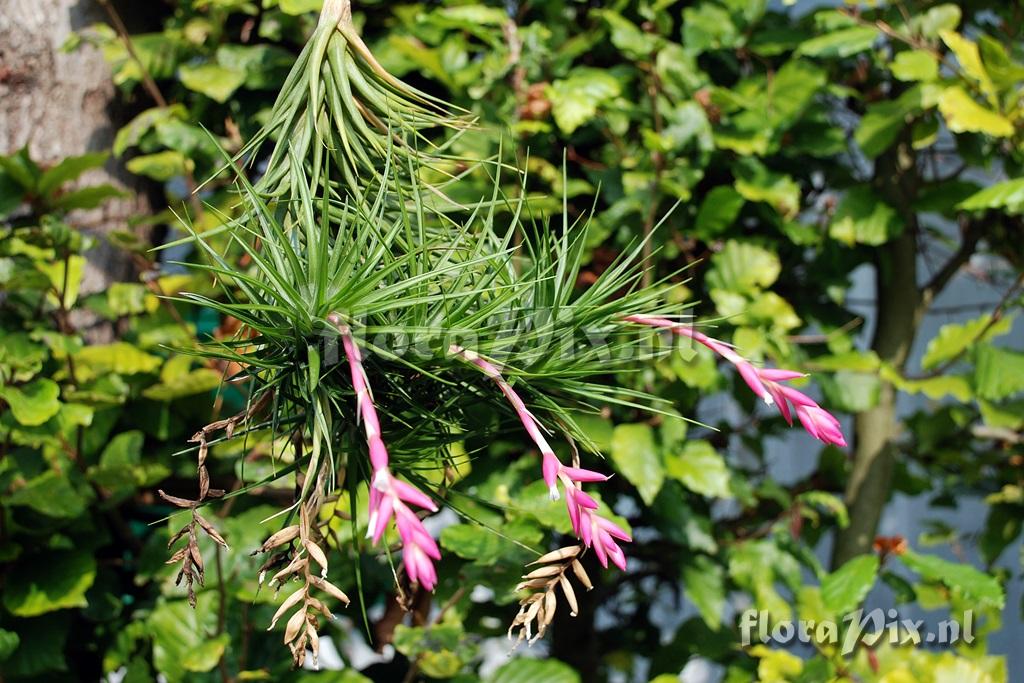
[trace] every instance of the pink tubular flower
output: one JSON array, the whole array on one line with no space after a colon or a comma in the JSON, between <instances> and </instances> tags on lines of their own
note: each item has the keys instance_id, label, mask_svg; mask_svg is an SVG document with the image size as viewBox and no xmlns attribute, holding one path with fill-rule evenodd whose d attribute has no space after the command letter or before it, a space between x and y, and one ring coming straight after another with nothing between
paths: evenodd
<instances>
[{"instance_id":1,"label":"pink tubular flower","mask_svg":"<svg viewBox=\"0 0 1024 683\"><path fill-rule=\"evenodd\" d=\"M622 570L626 570L626 558L617 541L631 542L631 537L617 525L596 513L599 505L595 499L581 489L583 483L608 481L608 476L595 471L563 465L548 443L537 420L529 411L522 400L495 365L471 351L455 345L448 350L454 355L475 366L496 383L516 412L525 429L542 454L542 474L552 500L559 500L558 482L565 490L565 501L574 533L588 547L592 547L603 567L607 568L610 561Z\"/></svg>"},{"instance_id":2,"label":"pink tubular flower","mask_svg":"<svg viewBox=\"0 0 1024 683\"><path fill-rule=\"evenodd\" d=\"M394 477L389 470L389 454L381 436L380 424L359 349L348 327L344 325L339 316L332 315L329 319L338 328L349 366L353 387L356 394L358 418L363 424L373 472L370 490L369 518L367 535L376 545L381 539L393 517L403 544L403 557L406 573L411 581L430 591L437 585L437 575L432 561L441 559L439 548L419 518L407 503L434 512L438 509L429 497L415 487Z\"/></svg>"},{"instance_id":3,"label":"pink tubular flower","mask_svg":"<svg viewBox=\"0 0 1024 683\"><path fill-rule=\"evenodd\" d=\"M641 315L626 316L625 321L642 325L667 329L676 335L688 337L710 349L734 365L748 386L768 405L776 405L788 424L793 425L792 414L793 409L807 433L827 444L847 446L838 420L804 393L779 383L806 376L802 373L782 369L758 368L737 353L731 345L709 337L684 323L661 317Z\"/></svg>"}]
</instances>

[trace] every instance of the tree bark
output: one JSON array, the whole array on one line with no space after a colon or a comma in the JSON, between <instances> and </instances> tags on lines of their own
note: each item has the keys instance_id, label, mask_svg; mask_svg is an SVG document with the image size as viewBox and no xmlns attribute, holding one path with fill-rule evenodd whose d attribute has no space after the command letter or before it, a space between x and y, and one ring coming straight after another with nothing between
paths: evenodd
<instances>
[{"instance_id":1,"label":"tree bark","mask_svg":"<svg viewBox=\"0 0 1024 683\"><path fill-rule=\"evenodd\" d=\"M0 0L0 153L10 154L27 145L34 160L43 165L51 165L68 156L109 149L117 129L118 109L110 70L99 50L85 44L68 54L60 49L73 32L104 20L104 14L95 0ZM129 191L124 199L115 199L94 210L75 212L69 216L69 224L98 237L112 230L125 229L129 217L149 210L148 202L133 180L113 159L104 168L90 171L78 181L79 186L108 183ZM85 294L104 290L111 283L131 276L131 262L102 239L98 239L90 252L81 290Z\"/></svg>"},{"instance_id":2,"label":"tree bark","mask_svg":"<svg viewBox=\"0 0 1024 683\"><path fill-rule=\"evenodd\" d=\"M911 207L919 181L910 145L898 145L878 159L876 167L876 183L881 195L898 210L905 225L902 233L881 248L876 265L877 321L871 347L881 360L899 371L904 368L927 304L917 281L917 216ZM882 381L878 403L874 407L854 416L855 452L845 495L850 521L849 526L837 535L833 556L833 566L838 567L855 556L870 552L881 517L890 495L896 450L894 440L897 435L896 390L890 383Z\"/></svg>"}]
</instances>

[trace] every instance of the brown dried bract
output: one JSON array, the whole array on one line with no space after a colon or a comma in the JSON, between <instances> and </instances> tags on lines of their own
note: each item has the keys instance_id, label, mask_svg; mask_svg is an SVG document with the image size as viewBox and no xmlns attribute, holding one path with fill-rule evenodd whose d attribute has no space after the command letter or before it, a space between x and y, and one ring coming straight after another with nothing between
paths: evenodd
<instances>
[{"instance_id":1,"label":"brown dried bract","mask_svg":"<svg viewBox=\"0 0 1024 683\"><path fill-rule=\"evenodd\" d=\"M571 617L577 616L579 609L575 591L567 573L571 571L587 591L593 588L590 580L578 558L585 549L580 544L564 547L546 554L528 566L541 565L523 576L523 580L516 589L534 591L520 601L520 609L508 631L509 639L515 639L517 646L525 640L530 645L542 638L555 617L558 605L557 589L561 590L570 608Z\"/></svg>"}]
</instances>

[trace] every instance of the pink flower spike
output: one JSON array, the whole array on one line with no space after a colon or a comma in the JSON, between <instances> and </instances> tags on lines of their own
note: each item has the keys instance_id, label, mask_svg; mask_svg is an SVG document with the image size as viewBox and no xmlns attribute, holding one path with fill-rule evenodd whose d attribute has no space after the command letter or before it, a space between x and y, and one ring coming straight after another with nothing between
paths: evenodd
<instances>
[{"instance_id":1,"label":"pink flower spike","mask_svg":"<svg viewBox=\"0 0 1024 683\"><path fill-rule=\"evenodd\" d=\"M609 480L609 476L595 471L572 467L566 467L562 466L560 471L572 480L576 482L604 482Z\"/></svg>"},{"instance_id":2,"label":"pink flower spike","mask_svg":"<svg viewBox=\"0 0 1024 683\"><path fill-rule=\"evenodd\" d=\"M759 375L762 380L774 382L787 381L794 379L807 377L808 374L790 370L769 368L758 370Z\"/></svg>"},{"instance_id":3,"label":"pink flower spike","mask_svg":"<svg viewBox=\"0 0 1024 683\"><path fill-rule=\"evenodd\" d=\"M599 508L599 505L595 499L588 494L579 489L575 489L572 495L573 500L580 507L595 510Z\"/></svg>"},{"instance_id":4,"label":"pink flower spike","mask_svg":"<svg viewBox=\"0 0 1024 683\"><path fill-rule=\"evenodd\" d=\"M773 397L775 405L776 405L789 426L792 426L793 422L790 406L782 392L781 387L773 382L767 382L766 387Z\"/></svg>"},{"instance_id":5,"label":"pink flower spike","mask_svg":"<svg viewBox=\"0 0 1024 683\"><path fill-rule=\"evenodd\" d=\"M405 502L411 503L432 512L437 512L437 507L431 498L413 486L397 479L391 478L391 484L400 499Z\"/></svg>"},{"instance_id":6,"label":"pink flower spike","mask_svg":"<svg viewBox=\"0 0 1024 683\"><path fill-rule=\"evenodd\" d=\"M741 376L754 393L758 395L767 405L772 405L774 400L771 393L766 389L759 376L758 372L751 363L743 360L735 363L735 365Z\"/></svg>"},{"instance_id":7,"label":"pink flower spike","mask_svg":"<svg viewBox=\"0 0 1024 683\"><path fill-rule=\"evenodd\" d=\"M542 468L542 472L543 478L548 487L551 500L558 500L559 496L557 486L558 474L563 469L560 462L553 452L543 453Z\"/></svg>"},{"instance_id":8,"label":"pink flower spike","mask_svg":"<svg viewBox=\"0 0 1024 683\"><path fill-rule=\"evenodd\" d=\"M613 541L606 549L607 554L612 563L614 563L621 571L626 571L627 567L627 563L626 558L621 548L616 544Z\"/></svg>"},{"instance_id":9,"label":"pink flower spike","mask_svg":"<svg viewBox=\"0 0 1024 683\"><path fill-rule=\"evenodd\" d=\"M810 434L828 444L845 446L846 442L838 420L803 393L778 383L806 376L804 373L784 369L758 368L741 356L728 344L711 338L688 325L663 317L640 315L630 315L623 319L628 322L668 329L676 335L688 337L708 348L735 366L747 385L768 405L775 404L788 424L793 425L792 411L794 407L801 423Z\"/></svg>"},{"instance_id":10,"label":"pink flower spike","mask_svg":"<svg viewBox=\"0 0 1024 683\"><path fill-rule=\"evenodd\" d=\"M622 529L619 526L607 519L598 517L597 519L597 523L599 527L613 537L626 542L632 542L631 536Z\"/></svg>"}]
</instances>

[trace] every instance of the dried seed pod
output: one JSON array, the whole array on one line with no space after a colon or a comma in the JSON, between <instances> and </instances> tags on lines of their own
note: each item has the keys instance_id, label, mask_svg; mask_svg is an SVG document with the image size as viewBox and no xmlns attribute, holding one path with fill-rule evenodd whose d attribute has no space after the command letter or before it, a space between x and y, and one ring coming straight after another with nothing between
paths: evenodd
<instances>
[{"instance_id":1,"label":"dried seed pod","mask_svg":"<svg viewBox=\"0 0 1024 683\"><path fill-rule=\"evenodd\" d=\"M572 564L572 568L578 580L583 584L587 591L593 590L593 586L582 564L577 560L573 560Z\"/></svg>"},{"instance_id":2,"label":"dried seed pod","mask_svg":"<svg viewBox=\"0 0 1024 683\"><path fill-rule=\"evenodd\" d=\"M185 558L185 557L189 552L188 546L185 546L174 553L165 563L169 565L171 564L175 564Z\"/></svg>"},{"instance_id":3,"label":"dried seed pod","mask_svg":"<svg viewBox=\"0 0 1024 683\"><path fill-rule=\"evenodd\" d=\"M285 644L290 643L298 637L305 621L305 609L303 608L295 612L287 622L283 640Z\"/></svg>"},{"instance_id":4,"label":"dried seed pod","mask_svg":"<svg viewBox=\"0 0 1024 683\"><path fill-rule=\"evenodd\" d=\"M550 579L546 578L538 578L518 583L515 589L516 591L525 590L531 590L545 587L550 583Z\"/></svg>"},{"instance_id":5,"label":"dried seed pod","mask_svg":"<svg viewBox=\"0 0 1024 683\"><path fill-rule=\"evenodd\" d=\"M559 583L563 593L568 603L569 603L571 616L576 617L579 611L578 602L573 588L567 577L564 574L559 577Z\"/></svg>"},{"instance_id":6,"label":"dried seed pod","mask_svg":"<svg viewBox=\"0 0 1024 683\"><path fill-rule=\"evenodd\" d=\"M328 566L326 556L322 549L315 543L310 540L305 540L304 546L310 556L321 568L320 573L321 577L326 577L328 570Z\"/></svg>"},{"instance_id":7,"label":"dried seed pod","mask_svg":"<svg viewBox=\"0 0 1024 683\"><path fill-rule=\"evenodd\" d=\"M303 568L308 562L305 558L295 557L291 563L272 577L269 584L273 586L284 577L297 572Z\"/></svg>"},{"instance_id":8,"label":"dried seed pod","mask_svg":"<svg viewBox=\"0 0 1024 683\"><path fill-rule=\"evenodd\" d=\"M522 578L527 580L555 576L559 574L565 569L559 565L548 565L537 569L522 577Z\"/></svg>"},{"instance_id":9,"label":"dried seed pod","mask_svg":"<svg viewBox=\"0 0 1024 683\"><path fill-rule=\"evenodd\" d=\"M206 534L225 549L230 549L226 541L208 521L196 512L192 512L194 517Z\"/></svg>"},{"instance_id":10,"label":"dried seed pod","mask_svg":"<svg viewBox=\"0 0 1024 683\"><path fill-rule=\"evenodd\" d=\"M197 501L194 501L170 495L166 493L162 490L158 490L158 495L164 500L180 508L186 509L195 507Z\"/></svg>"},{"instance_id":11,"label":"dried seed pod","mask_svg":"<svg viewBox=\"0 0 1024 683\"><path fill-rule=\"evenodd\" d=\"M324 578L311 577L311 583L319 589L346 605L350 604L350 600L346 594Z\"/></svg>"},{"instance_id":12,"label":"dried seed pod","mask_svg":"<svg viewBox=\"0 0 1024 683\"><path fill-rule=\"evenodd\" d=\"M312 621L307 623L306 630L306 635L308 636L310 647L313 657L313 664L315 669L319 671L319 664L318 660L319 654L319 637L314 622Z\"/></svg>"},{"instance_id":13,"label":"dried seed pod","mask_svg":"<svg viewBox=\"0 0 1024 683\"><path fill-rule=\"evenodd\" d=\"M581 550L581 546L577 545L564 547L548 553L542 556L533 562L529 563L527 566L531 566L539 564L546 564L554 562L560 562L577 556Z\"/></svg>"},{"instance_id":14,"label":"dried seed pod","mask_svg":"<svg viewBox=\"0 0 1024 683\"><path fill-rule=\"evenodd\" d=\"M327 608L325 604L316 598L312 597L307 597L306 601L308 607L321 613L327 619L332 621L336 618L331 611Z\"/></svg>"},{"instance_id":15,"label":"dried seed pod","mask_svg":"<svg viewBox=\"0 0 1024 683\"><path fill-rule=\"evenodd\" d=\"M299 536L299 525L292 525L281 530L272 535L262 544L260 548L252 553L254 555L259 553L266 552L276 547L280 546L293 540Z\"/></svg>"},{"instance_id":16,"label":"dried seed pod","mask_svg":"<svg viewBox=\"0 0 1024 683\"><path fill-rule=\"evenodd\" d=\"M557 610L557 596L553 585L544 596L543 617L540 622L545 626L549 625L552 621Z\"/></svg>"},{"instance_id":17,"label":"dried seed pod","mask_svg":"<svg viewBox=\"0 0 1024 683\"><path fill-rule=\"evenodd\" d=\"M291 594L279 607L272 618L270 626L266 629L269 631L273 629L278 621L286 612L304 599L307 594L307 588L300 588Z\"/></svg>"}]
</instances>

